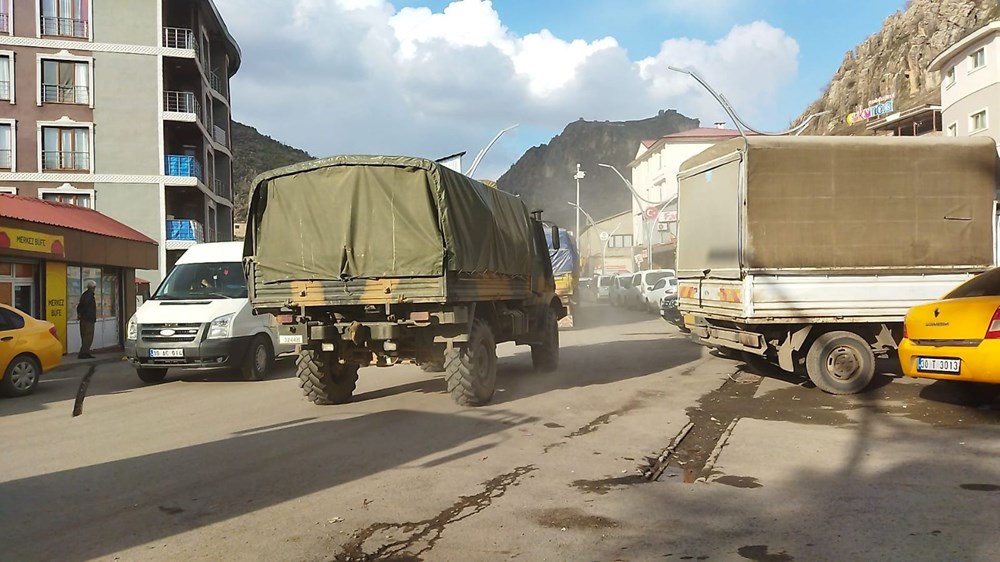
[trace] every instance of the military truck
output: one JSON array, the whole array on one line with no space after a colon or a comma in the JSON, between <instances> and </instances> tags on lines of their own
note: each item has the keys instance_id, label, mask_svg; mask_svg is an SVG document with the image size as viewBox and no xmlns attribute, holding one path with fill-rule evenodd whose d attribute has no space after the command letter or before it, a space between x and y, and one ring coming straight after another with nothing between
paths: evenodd
<instances>
[{"instance_id":1,"label":"military truck","mask_svg":"<svg viewBox=\"0 0 1000 562\"><path fill-rule=\"evenodd\" d=\"M391 156L337 156L273 170L253 181L243 257L254 311L272 314L278 319L280 342L297 346L297 375L304 395L317 404L348 403L355 389L359 367L371 365L385 367L406 361L444 372L448 390L460 405L485 405L494 394L497 365L496 344L506 342L529 345L535 370L553 371L559 363L559 320L567 313L557 295L540 211L530 212L521 200L426 159Z\"/></svg>"},{"instance_id":2,"label":"military truck","mask_svg":"<svg viewBox=\"0 0 1000 562\"><path fill-rule=\"evenodd\" d=\"M547 222L548 227L545 231L550 258L552 263L556 292L567 311L567 315L560 321L560 327L573 328L577 312L580 296L579 287L580 262L575 240L569 231Z\"/></svg>"}]
</instances>

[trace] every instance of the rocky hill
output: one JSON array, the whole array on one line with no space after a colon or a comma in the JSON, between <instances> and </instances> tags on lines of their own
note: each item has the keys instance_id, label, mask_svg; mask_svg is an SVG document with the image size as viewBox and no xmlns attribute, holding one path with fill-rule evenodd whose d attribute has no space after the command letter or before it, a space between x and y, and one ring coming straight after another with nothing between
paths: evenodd
<instances>
[{"instance_id":1,"label":"rocky hill","mask_svg":"<svg viewBox=\"0 0 1000 562\"><path fill-rule=\"evenodd\" d=\"M929 103L939 103L941 78L937 72L928 72L927 67L936 56L952 44L987 23L1000 18L1000 3L996 0L909 0L904 9L886 18L880 31L872 35L854 50L849 51L821 97L807 108L797 122L809 114L821 111L830 111L807 129L806 134L865 134L864 123L847 124L846 115L869 106L869 101L894 94L894 109L899 111Z\"/></svg>"},{"instance_id":2,"label":"rocky hill","mask_svg":"<svg viewBox=\"0 0 1000 562\"><path fill-rule=\"evenodd\" d=\"M260 173L271 169L313 159L307 152L287 145L258 132L255 128L233 121L232 126L233 176L234 200L234 220L241 223L246 217L250 184L254 177Z\"/></svg>"},{"instance_id":3,"label":"rocky hill","mask_svg":"<svg viewBox=\"0 0 1000 562\"><path fill-rule=\"evenodd\" d=\"M599 167L598 163L612 164L627 178L632 179L627 164L633 160L642 140L651 139L697 127L699 122L670 110L644 120L620 122L596 122L579 120L570 124L547 144L531 148L505 173L498 179L498 186L503 190L520 195L531 208L539 208L545 211L544 217L572 229L575 221L575 210L566 202L576 200L576 182L573 177L578 163L587 176L580 182L582 208L598 220L631 208L631 197L619 178L610 169Z\"/></svg>"}]
</instances>

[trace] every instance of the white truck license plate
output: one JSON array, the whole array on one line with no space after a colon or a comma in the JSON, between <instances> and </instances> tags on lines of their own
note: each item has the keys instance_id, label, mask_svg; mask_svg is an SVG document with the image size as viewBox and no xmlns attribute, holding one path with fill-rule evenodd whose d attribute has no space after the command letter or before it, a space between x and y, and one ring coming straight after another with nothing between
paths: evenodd
<instances>
[{"instance_id":1,"label":"white truck license plate","mask_svg":"<svg viewBox=\"0 0 1000 562\"><path fill-rule=\"evenodd\" d=\"M149 356L152 358L184 358L184 353L183 349L149 349Z\"/></svg>"},{"instance_id":2,"label":"white truck license plate","mask_svg":"<svg viewBox=\"0 0 1000 562\"><path fill-rule=\"evenodd\" d=\"M298 334L296 335L279 335L279 344L303 344L303 335Z\"/></svg>"},{"instance_id":3,"label":"white truck license plate","mask_svg":"<svg viewBox=\"0 0 1000 562\"><path fill-rule=\"evenodd\" d=\"M950 359L932 358L918 357L917 362L917 371L924 372L960 373L960 359Z\"/></svg>"}]
</instances>

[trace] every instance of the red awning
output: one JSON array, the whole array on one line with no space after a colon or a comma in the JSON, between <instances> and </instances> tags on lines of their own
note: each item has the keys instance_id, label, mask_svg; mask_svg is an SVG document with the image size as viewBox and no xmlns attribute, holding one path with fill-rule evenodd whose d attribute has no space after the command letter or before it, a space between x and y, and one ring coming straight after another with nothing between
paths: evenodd
<instances>
[{"instance_id":1,"label":"red awning","mask_svg":"<svg viewBox=\"0 0 1000 562\"><path fill-rule=\"evenodd\" d=\"M0 217L54 226L116 238L157 245L155 240L113 219L94 210L74 205L47 201L37 198L0 194Z\"/></svg>"}]
</instances>

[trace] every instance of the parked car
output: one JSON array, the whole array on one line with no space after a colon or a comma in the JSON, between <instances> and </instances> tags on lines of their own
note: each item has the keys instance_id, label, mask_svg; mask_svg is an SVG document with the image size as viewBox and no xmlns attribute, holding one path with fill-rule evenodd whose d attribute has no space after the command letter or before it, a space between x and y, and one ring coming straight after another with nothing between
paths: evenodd
<instances>
[{"instance_id":1,"label":"parked car","mask_svg":"<svg viewBox=\"0 0 1000 562\"><path fill-rule=\"evenodd\" d=\"M677 291L677 278L672 276L662 278L655 282L645 298L646 308L651 312L655 313L659 311L663 299L669 295L676 297Z\"/></svg>"},{"instance_id":2,"label":"parked car","mask_svg":"<svg viewBox=\"0 0 1000 562\"><path fill-rule=\"evenodd\" d=\"M1000 384L1000 268L993 268L963 283L939 301L913 307L905 316L903 339L897 351L903 373L910 377Z\"/></svg>"},{"instance_id":3,"label":"parked car","mask_svg":"<svg viewBox=\"0 0 1000 562\"><path fill-rule=\"evenodd\" d=\"M625 300L625 307L630 308L645 309L649 308L648 297L649 292L657 281L666 277L676 277L673 269L657 269L653 270L639 271L632 276L630 285Z\"/></svg>"},{"instance_id":4,"label":"parked car","mask_svg":"<svg viewBox=\"0 0 1000 562\"><path fill-rule=\"evenodd\" d=\"M662 299L660 307L660 316L669 323L679 328L681 332L689 333L690 331L685 324L682 316L677 307L677 297L675 293L674 295L668 295Z\"/></svg>"},{"instance_id":5,"label":"parked car","mask_svg":"<svg viewBox=\"0 0 1000 562\"><path fill-rule=\"evenodd\" d=\"M0 395L9 396L23 396L29 394L35 390L42 374L61 364L63 349L56 328L52 323L36 319L15 308L0 304Z\"/></svg>"},{"instance_id":6,"label":"parked car","mask_svg":"<svg viewBox=\"0 0 1000 562\"><path fill-rule=\"evenodd\" d=\"M610 298L610 292L614 281L614 277L610 275L600 275L594 280L595 299L599 302L607 302Z\"/></svg>"},{"instance_id":7,"label":"parked car","mask_svg":"<svg viewBox=\"0 0 1000 562\"><path fill-rule=\"evenodd\" d=\"M627 303L625 301L631 283L632 275L616 275L613 279L609 292L610 297L610 301L613 306L623 306Z\"/></svg>"}]
</instances>

